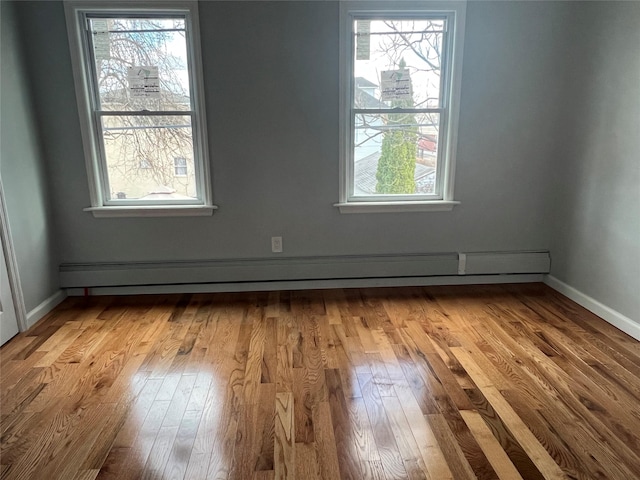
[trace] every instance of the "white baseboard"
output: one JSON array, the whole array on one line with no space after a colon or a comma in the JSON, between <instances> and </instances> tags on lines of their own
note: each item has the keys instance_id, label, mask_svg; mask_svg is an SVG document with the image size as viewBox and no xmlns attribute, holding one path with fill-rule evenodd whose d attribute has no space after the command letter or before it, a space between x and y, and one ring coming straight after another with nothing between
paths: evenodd
<instances>
[{"instance_id":1,"label":"white baseboard","mask_svg":"<svg viewBox=\"0 0 640 480\"><path fill-rule=\"evenodd\" d=\"M285 281L249 282L227 283L188 284L98 287L88 289L87 294L92 295L123 295L148 294L201 293L262 291L316 289L349 288L420 286L443 285L496 284L501 283L529 283L542 282L543 274L516 274L514 275L479 275L457 276L417 277L396 277L357 279L337 279ZM69 288L66 293L70 296L81 296L85 294L84 289L76 288Z\"/></svg>"},{"instance_id":2,"label":"white baseboard","mask_svg":"<svg viewBox=\"0 0 640 480\"><path fill-rule=\"evenodd\" d=\"M67 297L67 292L62 289L56 292L33 309L27 313L26 319L27 329L30 328L58 305Z\"/></svg>"},{"instance_id":3,"label":"white baseboard","mask_svg":"<svg viewBox=\"0 0 640 480\"><path fill-rule=\"evenodd\" d=\"M611 324L634 338L640 341L640 324L589 296L551 275L544 275L544 283L561 293Z\"/></svg>"}]
</instances>

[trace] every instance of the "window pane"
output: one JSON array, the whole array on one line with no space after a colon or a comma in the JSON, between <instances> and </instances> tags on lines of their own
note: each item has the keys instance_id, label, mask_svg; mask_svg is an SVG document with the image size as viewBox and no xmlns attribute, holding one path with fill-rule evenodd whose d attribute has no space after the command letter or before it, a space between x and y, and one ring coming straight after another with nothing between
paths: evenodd
<instances>
[{"instance_id":1,"label":"window pane","mask_svg":"<svg viewBox=\"0 0 640 480\"><path fill-rule=\"evenodd\" d=\"M355 115L354 144L354 196L381 195L426 195L435 194L438 147L439 114L377 114Z\"/></svg>"},{"instance_id":2,"label":"window pane","mask_svg":"<svg viewBox=\"0 0 640 480\"><path fill-rule=\"evenodd\" d=\"M188 200L197 198L191 120L189 116L103 116L102 125L110 194L110 199L174 200Z\"/></svg>"},{"instance_id":3,"label":"window pane","mask_svg":"<svg viewBox=\"0 0 640 480\"><path fill-rule=\"evenodd\" d=\"M90 18L90 25L96 72L100 108L107 111L176 110L191 110L185 23L184 18L119 18Z\"/></svg>"},{"instance_id":4,"label":"window pane","mask_svg":"<svg viewBox=\"0 0 640 480\"><path fill-rule=\"evenodd\" d=\"M443 34L445 20L390 20L356 20L354 30L356 34L354 45L354 107L363 109L397 107L436 108L440 107L441 92L440 87ZM402 80L393 72L407 72Z\"/></svg>"}]
</instances>

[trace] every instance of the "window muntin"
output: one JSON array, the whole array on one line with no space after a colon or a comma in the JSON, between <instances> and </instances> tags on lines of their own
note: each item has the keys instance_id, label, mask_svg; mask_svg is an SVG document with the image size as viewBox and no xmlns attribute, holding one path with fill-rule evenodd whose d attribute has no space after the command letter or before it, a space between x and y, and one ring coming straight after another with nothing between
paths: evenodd
<instances>
[{"instance_id":1,"label":"window muntin","mask_svg":"<svg viewBox=\"0 0 640 480\"><path fill-rule=\"evenodd\" d=\"M465 2L427 2L421 4L406 2L383 5L373 2L345 2L341 11L343 26L342 41L342 117L340 202L336 204L344 214L371 211L401 211L401 204L411 211L448 210L458 203L453 200L453 185L463 37Z\"/></svg>"},{"instance_id":2,"label":"window muntin","mask_svg":"<svg viewBox=\"0 0 640 480\"><path fill-rule=\"evenodd\" d=\"M78 53L74 58L74 68L81 71L83 93L78 95L81 116L88 118L82 124L92 197L92 208L117 207L162 206L181 205L180 214L186 214L185 206L211 206L205 138L204 108L195 17L197 10L196 2L135 2L117 9L107 2L72 2L67 3L67 11L72 51ZM177 156L188 162L177 176L174 162Z\"/></svg>"}]
</instances>

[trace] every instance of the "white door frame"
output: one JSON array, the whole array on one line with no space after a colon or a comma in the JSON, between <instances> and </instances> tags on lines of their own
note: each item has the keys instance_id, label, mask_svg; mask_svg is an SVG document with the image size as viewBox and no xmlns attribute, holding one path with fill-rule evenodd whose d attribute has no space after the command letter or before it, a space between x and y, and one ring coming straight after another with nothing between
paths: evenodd
<instances>
[{"instance_id":1,"label":"white door frame","mask_svg":"<svg viewBox=\"0 0 640 480\"><path fill-rule=\"evenodd\" d=\"M3 251L5 256L10 288L14 306L19 330L23 333L27 328L27 314L19 274L18 266L9 225L1 176L0 178L0 237Z\"/></svg>"}]
</instances>

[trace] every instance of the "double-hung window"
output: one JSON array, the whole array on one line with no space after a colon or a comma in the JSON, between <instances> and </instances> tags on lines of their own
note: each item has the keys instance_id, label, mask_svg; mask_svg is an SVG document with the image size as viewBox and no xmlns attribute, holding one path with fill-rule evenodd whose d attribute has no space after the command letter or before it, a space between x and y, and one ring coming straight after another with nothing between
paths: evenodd
<instances>
[{"instance_id":1,"label":"double-hung window","mask_svg":"<svg viewBox=\"0 0 640 480\"><path fill-rule=\"evenodd\" d=\"M448 210L454 207L453 185L464 24L465 2L342 2L341 8L341 161L340 201L337 205L343 213L370 212Z\"/></svg>"},{"instance_id":2,"label":"double-hung window","mask_svg":"<svg viewBox=\"0 0 640 480\"><path fill-rule=\"evenodd\" d=\"M210 215L214 208L211 197L197 12L197 1L156 2L143 0L126 2L67 1L65 5L91 198L90 210L97 216L172 215Z\"/></svg>"}]
</instances>

